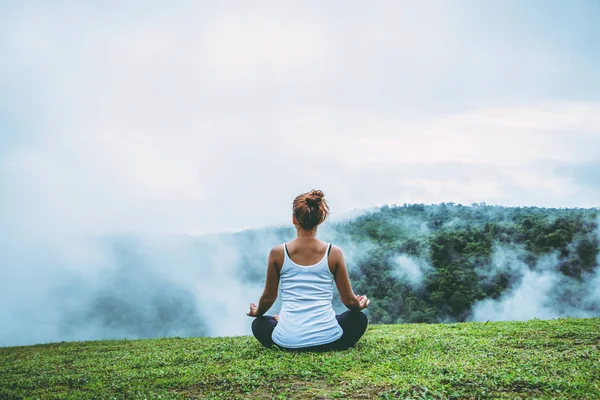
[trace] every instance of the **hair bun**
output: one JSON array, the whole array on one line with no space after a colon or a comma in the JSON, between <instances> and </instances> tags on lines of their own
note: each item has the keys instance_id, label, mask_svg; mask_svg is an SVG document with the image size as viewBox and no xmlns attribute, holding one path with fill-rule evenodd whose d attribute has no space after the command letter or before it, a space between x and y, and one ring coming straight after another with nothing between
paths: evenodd
<instances>
[{"instance_id":1,"label":"hair bun","mask_svg":"<svg viewBox=\"0 0 600 400\"><path fill-rule=\"evenodd\" d=\"M293 213L297 222L302 229L309 230L313 229L323 222L324 222L329 214L329 207L322 191L313 189L309 192L300 194L294 199L293 206Z\"/></svg>"},{"instance_id":2,"label":"hair bun","mask_svg":"<svg viewBox=\"0 0 600 400\"><path fill-rule=\"evenodd\" d=\"M306 197L306 201L309 206L319 206L321 202L324 197L324 193L320 190L314 190L314 189L310 191Z\"/></svg>"},{"instance_id":3,"label":"hair bun","mask_svg":"<svg viewBox=\"0 0 600 400\"><path fill-rule=\"evenodd\" d=\"M317 206L321 203L322 197L314 196L307 196L306 199L307 204L310 206Z\"/></svg>"}]
</instances>

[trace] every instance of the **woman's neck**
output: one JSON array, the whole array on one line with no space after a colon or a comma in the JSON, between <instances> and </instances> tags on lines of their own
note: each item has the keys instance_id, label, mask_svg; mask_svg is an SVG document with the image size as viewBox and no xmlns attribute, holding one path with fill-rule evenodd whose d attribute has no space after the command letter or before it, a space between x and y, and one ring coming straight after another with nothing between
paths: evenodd
<instances>
[{"instance_id":1,"label":"woman's neck","mask_svg":"<svg viewBox=\"0 0 600 400\"><path fill-rule=\"evenodd\" d=\"M298 229L297 232L297 239L304 240L316 239L316 235L317 231L316 229L309 231Z\"/></svg>"}]
</instances>

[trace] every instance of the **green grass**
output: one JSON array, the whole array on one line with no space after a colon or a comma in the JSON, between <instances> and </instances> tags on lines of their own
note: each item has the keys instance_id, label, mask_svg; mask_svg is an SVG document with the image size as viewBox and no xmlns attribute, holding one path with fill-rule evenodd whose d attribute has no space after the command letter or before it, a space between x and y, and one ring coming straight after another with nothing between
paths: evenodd
<instances>
[{"instance_id":1,"label":"green grass","mask_svg":"<svg viewBox=\"0 0 600 400\"><path fill-rule=\"evenodd\" d=\"M263 349L253 337L199 338L177 338L59 343L19 347L0 348L0 398L316 398L498 398L600 398L600 318L586 319L535 320L527 322L469 323L438 325L372 325L355 348L344 352L308 353L288 353L273 349Z\"/></svg>"}]
</instances>

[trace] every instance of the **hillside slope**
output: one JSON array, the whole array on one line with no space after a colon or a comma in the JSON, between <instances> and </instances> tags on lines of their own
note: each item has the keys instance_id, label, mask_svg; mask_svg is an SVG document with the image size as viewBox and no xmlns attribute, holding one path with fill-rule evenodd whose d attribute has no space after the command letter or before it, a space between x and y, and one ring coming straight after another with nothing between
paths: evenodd
<instances>
[{"instance_id":1,"label":"hillside slope","mask_svg":"<svg viewBox=\"0 0 600 400\"><path fill-rule=\"evenodd\" d=\"M294 354L263 348L251 337L185 338L57 343L32 346L0 348L0 398L191 398L377 398L415 397L420 398L528 397L555 398L600 398L600 318L582 319L536 320L525 322L502 322L446 324L372 325L355 349L344 352Z\"/></svg>"}]
</instances>

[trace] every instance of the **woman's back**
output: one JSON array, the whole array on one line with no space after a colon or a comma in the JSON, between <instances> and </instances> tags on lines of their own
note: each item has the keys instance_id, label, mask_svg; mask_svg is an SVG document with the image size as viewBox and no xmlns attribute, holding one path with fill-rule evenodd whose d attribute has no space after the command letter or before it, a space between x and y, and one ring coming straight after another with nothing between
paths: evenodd
<instances>
[{"instance_id":1,"label":"woman's back","mask_svg":"<svg viewBox=\"0 0 600 400\"><path fill-rule=\"evenodd\" d=\"M297 238L285 244L285 250L287 250L287 254L294 263L301 265L308 265L308 266L318 263L323 257L324 253L328 250L329 244L315 238L309 240Z\"/></svg>"},{"instance_id":2,"label":"woman's back","mask_svg":"<svg viewBox=\"0 0 600 400\"><path fill-rule=\"evenodd\" d=\"M342 330L337 322L332 306L333 288L334 278L328 263L328 257L330 245L317 240L303 242L297 239L284 246L284 259L280 272L280 288L282 300L282 306L278 323L273 333L273 340L276 344L288 348L296 348L319 345L332 342L340 338L342 334Z\"/></svg>"},{"instance_id":3,"label":"woman's back","mask_svg":"<svg viewBox=\"0 0 600 400\"><path fill-rule=\"evenodd\" d=\"M292 221L297 231L297 238L286 244L275 246L269 254L265 287L257 305L252 302L247 316L256 317L252 324L252 330L255 337L266 347L276 344L285 349L321 350L344 349L352 347L365 331L368 322L366 316L360 311L368 306L369 301L366 296L356 296L352 289L342 250L316 239L317 228L328 216L329 208L321 190L313 190L297 196L293 202ZM335 315L332 305L334 281L339 292L341 301L349 310L339 315ZM277 298L281 291L282 305L279 317L265 315Z\"/></svg>"}]
</instances>

